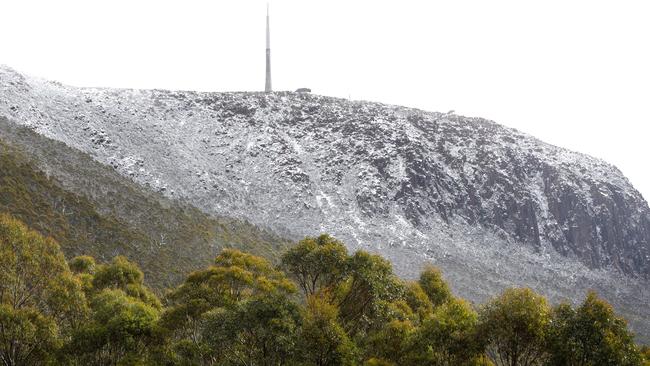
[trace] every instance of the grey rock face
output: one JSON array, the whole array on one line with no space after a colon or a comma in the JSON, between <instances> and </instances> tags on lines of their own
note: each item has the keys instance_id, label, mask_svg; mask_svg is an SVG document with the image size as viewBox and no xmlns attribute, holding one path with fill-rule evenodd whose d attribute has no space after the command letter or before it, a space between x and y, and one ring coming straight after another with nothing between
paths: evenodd
<instances>
[{"instance_id":1,"label":"grey rock face","mask_svg":"<svg viewBox=\"0 0 650 366\"><path fill-rule=\"evenodd\" d=\"M577 300L589 288L596 288L621 309L642 332L647 328L650 311L641 309L650 297L647 280L650 276L650 208L618 169L600 160L550 145L487 120L366 102L356 102L302 93L213 93L75 88L19 75L8 69L0 69L0 114L86 152L142 185L188 202L209 213L241 217L293 238L327 231L347 242L351 249L362 248L388 255L402 275L413 276L425 261L442 266L456 291L477 301L495 291L511 285L529 285L556 300L562 298Z\"/></svg>"}]
</instances>

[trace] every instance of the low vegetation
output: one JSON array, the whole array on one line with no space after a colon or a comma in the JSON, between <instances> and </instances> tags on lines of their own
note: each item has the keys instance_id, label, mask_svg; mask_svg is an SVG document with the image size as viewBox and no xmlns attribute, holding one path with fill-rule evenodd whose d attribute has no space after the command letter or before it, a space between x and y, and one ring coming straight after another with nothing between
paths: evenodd
<instances>
[{"instance_id":1,"label":"low vegetation","mask_svg":"<svg viewBox=\"0 0 650 366\"><path fill-rule=\"evenodd\" d=\"M279 264L274 265L266 259L234 249L223 249L209 266L188 275L182 284L160 298L144 283L144 275L138 266L121 255L103 264L88 256L77 256L67 262L56 241L44 237L9 215L0 215L0 361L4 366L23 365L363 365L650 365L650 350L636 346L624 320L617 316L610 305L591 292L577 308L566 303L551 307L545 298L526 288L509 289L484 304L476 306L454 296L436 268L425 268L417 281L404 281L395 276L389 262L379 256L360 251L350 254L342 243L327 235L304 239L284 253Z\"/></svg>"},{"instance_id":2,"label":"low vegetation","mask_svg":"<svg viewBox=\"0 0 650 366\"><path fill-rule=\"evenodd\" d=\"M19 219L41 234L55 239L67 257L85 254L91 255L101 261L110 261L114 256L124 255L137 262L147 276L148 282L158 292L181 283L187 274L210 263L216 253L225 248L235 248L259 255L276 262L288 245L288 241L244 221L230 218L215 218L207 215L197 209L143 190L132 182L87 156L58 142L46 139L26 129L8 130L0 117L0 212L6 212ZM56 171L67 178L61 180L46 171ZM3 134L8 134L10 139L4 139Z\"/></svg>"}]
</instances>

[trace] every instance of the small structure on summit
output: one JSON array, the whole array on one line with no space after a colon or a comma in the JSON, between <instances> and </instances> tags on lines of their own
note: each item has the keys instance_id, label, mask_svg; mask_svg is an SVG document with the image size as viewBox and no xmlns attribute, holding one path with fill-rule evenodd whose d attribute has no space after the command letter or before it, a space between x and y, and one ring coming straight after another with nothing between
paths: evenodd
<instances>
[{"instance_id":1,"label":"small structure on summit","mask_svg":"<svg viewBox=\"0 0 650 366\"><path fill-rule=\"evenodd\" d=\"M311 89L309 88L299 88L294 92L299 93L311 93Z\"/></svg>"}]
</instances>

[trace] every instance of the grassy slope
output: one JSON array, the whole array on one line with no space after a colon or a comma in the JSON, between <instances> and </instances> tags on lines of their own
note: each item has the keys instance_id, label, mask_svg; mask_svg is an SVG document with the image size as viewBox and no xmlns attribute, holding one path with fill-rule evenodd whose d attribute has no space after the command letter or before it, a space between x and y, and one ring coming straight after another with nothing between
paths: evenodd
<instances>
[{"instance_id":1,"label":"grassy slope","mask_svg":"<svg viewBox=\"0 0 650 366\"><path fill-rule=\"evenodd\" d=\"M275 260L290 242L269 232L242 221L225 217L216 218L210 217L193 207L175 202L141 188L129 180L122 177L112 169L96 162L90 157L59 142L50 140L0 118L0 211L7 212L22 220L31 227L56 239L68 257L80 254L89 254L104 260L121 253L137 261L142 267L150 284L159 289L175 285L190 271L205 266L223 246L240 248Z\"/></svg>"}]
</instances>

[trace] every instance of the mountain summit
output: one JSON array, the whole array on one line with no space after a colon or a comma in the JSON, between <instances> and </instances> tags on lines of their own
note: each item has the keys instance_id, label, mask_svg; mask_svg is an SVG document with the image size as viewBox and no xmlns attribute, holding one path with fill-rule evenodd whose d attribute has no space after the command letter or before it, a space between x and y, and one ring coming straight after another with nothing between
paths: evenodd
<instances>
[{"instance_id":1,"label":"mountain summit","mask_svg":"<svg viewBox=\"0 0 650 366\"><path fill-rule=\"evenodd\" d=\"M6 68L0 68L0 116L82 151L143 186L195 206L209 214L239 217L293 239L326 231L346 242L352 249L361 248L381 253L392 260L398 273L408 277L416 274L424 263L431 262L442 267L456 292L477 301L507 286L529 286L556 300L579 300L587 289L596 289L630 319L632 327L644 337L650 336L650 285L650 210L647 203L617 168L598 159L544 143L532 137L487 120L376 103L353 101L301 93L205 93L182 91L77 88L25 76Z\"/></svg>"}]
</instances>

